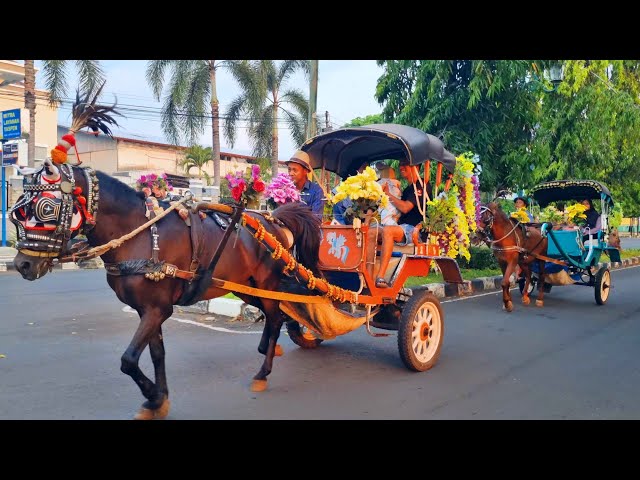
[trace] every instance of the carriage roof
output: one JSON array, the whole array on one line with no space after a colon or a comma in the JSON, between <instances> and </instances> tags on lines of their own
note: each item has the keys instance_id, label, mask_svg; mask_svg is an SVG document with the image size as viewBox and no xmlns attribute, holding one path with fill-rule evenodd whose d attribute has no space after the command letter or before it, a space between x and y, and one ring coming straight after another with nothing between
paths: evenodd
<instances>
[{"instance_id":1,"label":"carriage roof","mask_svg":"<svg viewBox=\"0 0 640 480\"><path fill-rule=\"evenodd\" d=\"M605 185L599 182L591 180L557 180L541 183L533 188L530 193L531 197L542 207L547 206L551 202L567 200L588 198L592 200L604 198L612 207L614 203L609 190Z\"/></svg>"},{"instance_id":2,"label":"carriage roof","mask_svg":"<svg viewBox=\"0 0 640 480\"><path fill-rule=\"evenodd\" d=\"M446 169L453 173L455 168L456 160L454 155L444 148L443 142L436 137L411 126L395 124L373 124L359 127L348 127L339 129L316 136L306 141L300 148L310 156L311 168L322 168L335 173L344 178L355 173L358 167L365 161L370 163L374 161L387 159L396 160L408 159L411 165L419 165L428 160L433 160L443 164Z\"/></svg>"}]
</instances>

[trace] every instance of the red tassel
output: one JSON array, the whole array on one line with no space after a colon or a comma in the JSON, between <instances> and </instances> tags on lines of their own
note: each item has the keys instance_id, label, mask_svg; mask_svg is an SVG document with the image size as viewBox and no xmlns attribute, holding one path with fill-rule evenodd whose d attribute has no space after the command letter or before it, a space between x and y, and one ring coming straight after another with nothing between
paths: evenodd
<instances>
[{"instance_id":1,"label":"red tassel","mask_svg":"<svg viewBox=\"0 0 640 480\"><path fill-rule=\"evenodd\" d=\"M75 146L76 142L76 140L73 134L67 134L61 137L61 138L71 145L71 146Z\"/></svg>"}]
</instances>

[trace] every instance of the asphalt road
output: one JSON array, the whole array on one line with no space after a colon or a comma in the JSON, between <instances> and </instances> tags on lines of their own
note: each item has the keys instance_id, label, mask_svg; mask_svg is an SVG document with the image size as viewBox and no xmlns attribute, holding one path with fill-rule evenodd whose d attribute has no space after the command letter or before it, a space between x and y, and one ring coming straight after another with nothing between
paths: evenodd
<instances>
[{"instance_id":1,"label":"asphalt road","mask_svg":"<svg viewBox=\"0 0 640 480\"><path fill-rule=\"evenodd\" d=\"M578 286L555 287L545 298L545 307L523 306L515 289L515 311L510 314L502 311L499 293L443 301L445 336L442 354L436 367L420 374L407 370L400 360L395 333L386 338L373 338L362 328L322 344L316 350L301 350L283 332L280 342L286 353L275 360L267 391L257 394L248 390L253 375L258 371L263 357L256 350L263 323L236 322L177 311L164 325L168 380L172 405L170 419L640 419L640 359L637 353L637 340L640 336L638 290L640 267L612 271L614 286L606 306L596 306L593 288ZM137 315L118 301L106 283L104 270L55 271L35 282L27 282L14 272L0 273L0 399L0 419L130 419L144 400L134 382L120 371L120 358L138 325ZM149 356L145 351L140 366L151 373Z\"/></svg>"}]
</instances>

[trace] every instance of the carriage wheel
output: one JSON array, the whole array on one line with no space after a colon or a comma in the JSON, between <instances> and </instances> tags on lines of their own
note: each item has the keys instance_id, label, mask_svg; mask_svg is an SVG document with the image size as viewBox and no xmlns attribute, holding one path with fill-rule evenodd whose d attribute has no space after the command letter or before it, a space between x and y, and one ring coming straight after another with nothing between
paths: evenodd
<instances>
[{"instance_id":1,"label":"carriage wheel","mask_svg":"<svg viewBox=\"0 0 640 480\"><path fill-rule=\"evenodd\" d=\"M598 305L604 305L608 298L610 291L611 285L611 281L610 270L606 267L601 267L598 271L595 276L595 300Z\"/></svg>"},{"instance_id":2,"label":"carriage wheel","mask_svg":"<svg viewBox=\"0 0 640 480\"><path fill-rule=\"evenodd\" d=\"M318 347L323 341L324 339L316 338L312 331L295 321L291 320L286 322L287 332L290 338L295 344L304 349L312 349Z\"/></svg>"},{"instance_id":3,"label":"carriage wheel","mask_svg":"<svg viewBox=\"0 0 640 480\"><path fill-rule=\"evenodd\" d=\"M414 291L413 295L407 302L403 310L398 331L398 347L401 359L407 368L414 371L425 371L433 367L440 356L444 333L444 321L441 306L437 297L428 291Z\"/></svg>"}]
</instances>

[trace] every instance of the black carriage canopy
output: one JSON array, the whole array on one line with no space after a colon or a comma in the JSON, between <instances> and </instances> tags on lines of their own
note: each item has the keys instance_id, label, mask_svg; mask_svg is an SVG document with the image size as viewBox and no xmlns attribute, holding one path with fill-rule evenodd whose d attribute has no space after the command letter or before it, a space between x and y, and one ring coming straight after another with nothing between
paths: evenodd
<instances>
[{"instance_id":1,"label":"black carriage canopy","mask_svg":"<svg viewBox=\"0 0 640 480\"><path fill-rule=\"evenodd\" d=\"M359 127L347 127L322 134L309 139L301 146L301 150L307 153L310 157L311 168L324 168L344 178L357 173L357 168L365 161L369 163L379 160L400 160L408 158L410 165L419 165L428 160L434 160L441 163L448 171L453 172L456 164L455 156L445 148L441 140L414 127L396 124L373 124Z\"/></svg>"},{"instance_id":2,"label":"black carriage canopy","mask_svg":"<svg viewBox=\"0 0 640 480\"><path fill-rule=\"evenodd\" d=\"M593 180L558 180L543 183L536 186L531 190L530 195L542 208L546 207L549 203L557 201L578 200L588 198L592 200L599 200L604 193L605 200L613 207L613 201L609 189L601 183Z\"/></svg>"}]
</instances>

